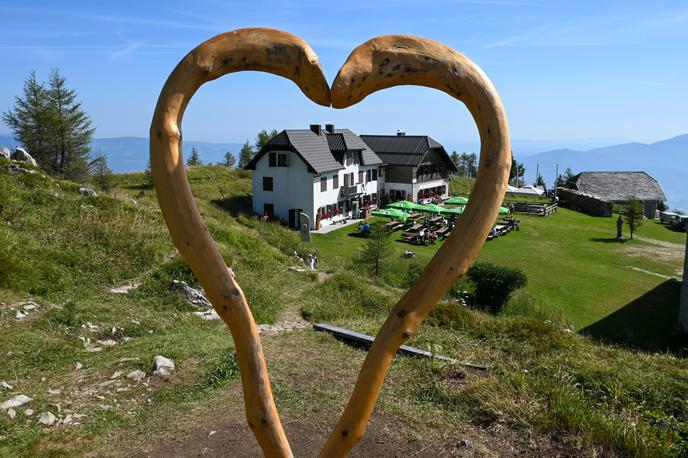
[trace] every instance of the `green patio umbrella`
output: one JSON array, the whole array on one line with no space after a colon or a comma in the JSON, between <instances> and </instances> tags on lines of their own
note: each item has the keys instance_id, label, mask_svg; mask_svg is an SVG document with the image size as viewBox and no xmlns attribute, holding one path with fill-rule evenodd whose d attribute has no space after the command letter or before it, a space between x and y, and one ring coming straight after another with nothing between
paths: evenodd
<instances>
[{"instance_id":1,"label":"green patio umbrella","mask_svg":"<svg viewBox=\"0 0 688 458\"><path fill-rule=\"evenodd\" d=\"M421 211L432 213L441 213L445 208L435 204L428 204L426 205L422 205Z\"/></svg>"},{"instance_id":2,"label":"green patio umbrella","mask_svg":"<svg viewBox=\"0 0 688 458\"><path fill-rule=\"evenodd\" d=\"M448 208L444 208L441 212L442 214L449 215L459 215L463 214L465 207L463 206L455 206L457 207Z\"/></svg>"},{"instance_id":3,"label":"green patio umbrella","mask_svg":"<svg viewBox=\"0 0 688 458\"><path fill-rule=\"evenodd\" d=\"M423 206L409 201L403 200L401 200L388 205L387 208L394 208L406 210L410 211L415 210L422 210Z\"/></svg>"},{"instance_id":4,"label":"green patio umbrella","mask_svg":"<svg viewBox=\"0 0 688 458\"><path fill-rule=\"evenodd\" d=\"M408 218L409 214L401 210L393 208L388 208L390 209L372 211L374 212L370 213L374 216L384 217L388 217L394 219L406 220Z\"/></svg>"},{"instance_id":5,"label":"green patio umbrella","mask_svg":"<svg viewBox=\"0 0 688 458\"><path fill-rule=\"evenodd\" d=\"M499 214L500 215L508 215L509 211L509 209L505 207L500 207Z\"/></svg>"},{"instance_id":6,"label":"green patio umbrella","mask_svg":"<svg viewBox=\"0 0 688 458\"><path fill-rule=\"evenodd\" d=\"M463 196L455 196L450 198L443 202L444 204L449 205L464 205L468 203L468 198Z\"/></svg>"}]
</instances>

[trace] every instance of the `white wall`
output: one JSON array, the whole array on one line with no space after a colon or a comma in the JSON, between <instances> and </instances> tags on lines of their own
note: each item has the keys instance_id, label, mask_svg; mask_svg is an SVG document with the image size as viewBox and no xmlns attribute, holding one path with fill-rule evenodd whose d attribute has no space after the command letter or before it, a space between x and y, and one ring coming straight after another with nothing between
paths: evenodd
<instances>
[{"instance_id":1,"label":"white wall","mask_svg":"<svg viewBox=\"0 0 688 458\"><path fill-rule=\"evenodd\" d=\"M289 224L289 209L299 208L313 219L314 214L313 199L313 174L309 172L307 166L299 156L292 152L288 152L288 167L269 167L269 154L265 154L257 163L253 175L253 209L256 214L263 215L264 203L273 203L275 211L275 216L283 222ZM273 191L263 191L263 180L265 176L273 178Z\"/></svg>"},{"instance_id":2,"label":"white wall","mask_svg":"<svg viewBox=\"0 0 688 458\"><path fill-rule=\"evenodd\" d=\"M340 196L340 191L344 184L344 175L354 173L354 182L357 183L358 179L358 172L363 170L364 178L362 184L356 184L357 188L357 192L361 192L365 194L371 195L378 192L378 180L365 182L365 174L369 170L377 169L377 165L369 166L353 164L348 166L343 170L318 175L313 178L313 189L314 212L321 207L334 204L346 199ZM345 213L329 219L321 220L321 226L327 225L344 218L350 214ZM327 177L327 190L324 192L321 191L321 177ZM333 176L338 175L338 188L333 189ZM314 215L311 220L315 226Z\"/></svg>"}]
</instances>

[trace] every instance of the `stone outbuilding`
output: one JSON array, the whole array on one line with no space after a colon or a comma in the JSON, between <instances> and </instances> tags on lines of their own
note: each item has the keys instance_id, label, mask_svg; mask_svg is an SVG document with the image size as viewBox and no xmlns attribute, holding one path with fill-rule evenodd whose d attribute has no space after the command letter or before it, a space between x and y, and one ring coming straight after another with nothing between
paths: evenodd
<instances>
[{"instance_id":1,"label":"stone outbuilding","mask_svg":"<svg viewBox=\"0 0 688 458\"><path fill-rule=\"evenodd\" d=\"M656 217L657 208L660 201L666 201L666 197L658 181L645 172L639 171L635 172L583 172L576 175L566 183L566 188L575 190L595 197L601 200L621 205L626 204L630 197L634 197L643 203L645 217L652 219Z\"/></svg>"}]
</instances>

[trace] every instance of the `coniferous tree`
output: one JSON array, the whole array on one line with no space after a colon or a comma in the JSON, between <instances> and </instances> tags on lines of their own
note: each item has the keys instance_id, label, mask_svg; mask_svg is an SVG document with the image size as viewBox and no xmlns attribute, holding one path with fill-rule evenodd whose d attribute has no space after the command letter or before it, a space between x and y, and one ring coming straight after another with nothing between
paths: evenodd
<instances>
[{"instance_id":1,"label":"coniferous tree","mask_svg":"<svg viewBox=\"0 0 688 458\"><path fill-rule=\"evenodd\" d=\"M187 161L187 166L191 166L200 165L202 164L202 159L201 161L200 155L198 151L194 146L191 151L190 157Z\"/></svg>"},{"instance_id":2,"label":"coniferous tree","mask_svg":"<svg viewBox=\"0 0 688 458\"><path fill-rule=\"evenodd\" d=\"M279 133L278 131L274 129L270 132L264 129L259 131L256 137L254 145L255 151L258 152L261 150L264 145Z\"/></svg>"},{"instance_id":3,"label":"coniferous tree","mask_svg":"<svg viewBox=\"0 0 688 458\"><path fill-rule=\"evenodd\" d=\"M99 154L91 161L90 166L93 182L101 191L110 191L112 180L112 172L109 167L107 157L103 154Z\"/></svg>"},{"instance_id":4,"label":"coniferous tree","mask_svg":"<svg viewBox=\"0 0 688 458\"><path fill-rule=\"evenodd\" d=\"M145 169L143 173L144 181L144 186L150 188L154 187L153 186L153 182L150 158L147 163L146 169Z\"/></svg>"},{"instance_id":5,"label":"coniferous tree","mask_svg":"<svg viewBox=\"0 0 688 458\"><path fill-rule=\"evenodd\" d=\"M240 151L239 157L238 168L244 168L251 161L254 155L253 149L247 140L242 147Z\"/></svg>"},{"instance_id":6,"label":"coniferous tree","mask_svg":"<svg viewBox=\"0 0 688 458\"><path fill-rule=\"evenodd\" d=\"M632 196L628 200L625 206L624 211L625 221L629 228L630 232L630 238L633 239L634 232L637 227L641 226L643 217L644 215L642 202Z\"/></svg>"},{"instance_id":7,"label":"coniferous tree","mask_svg":"<svg viewBox=\"0 0 688 458\"><path fill-rule=\"evenodd\" d=\"M21 143L37 161L42 167L51 162L47 149L48 143L49 112L48 107L48 96L44 85L37 80L35 72L31 72L24 82L23 97L15 96L14 108L2 114L2 119L11 130L15 139Z\"/></svg>"},{"instance_id":8,"label":"coniferous tree","mask_svg":"<svg viewBox=\"0 0 688 458\"><path fill-rule=\"evenodd\" d=\"M387 266L389 260L389 256L392 248L392 242L386 229L383 222L378 221L371 224L371 231L368 239L360 252L359 260L370 274L377 278L382 275Z\"/></svg>"},{"instance_id":9,"label":"coniferous tree","mask_svg":"<svg viewBox=\"0 0 688 458\"><path fill-rule=\"evenodd\" d=\"M42 168L50 174L81 181L89 174L89 165L90 143L94 130L91 126L91 120L82 108L81 103L76 100L76 92L66 86L66 80L56 69L51 72L47 86L37 81L34 71L25 80L23 97L16 96L14 107L1 116L13 132L14 137L26 147Z\"/></svg>"},{"instance_id":10,"label":"coniferous tree","mask_svg":"<svg viewBox=\"0 0 688 458\"><path fill-rule=\"evenodd\" d=\"M534 183L533 182L533 186L537 187L542 186L540 187L546 188L546 184L544 179L543 177L539 172Z\"/></svg>"},{"instance_id":11,"label":"coniferous tree","mask_svg":"<svg viewBox=\"0 0 688 458\"><path fill-rule=\"evenodd\" d=\"M451 152L450 158L452 161L457 167L458 169L460 162L460 157L458 153L455 150Z\"/></svg>"},{"instance_id":12,"label":"coniferous tree","mask_svg":"<svg viewBox=\"0 0 688 458\"><path fill-rule=\"evenodd\" d=\"M69 179L83 180L88 176L89 167L90 144L94 130L91 126L91 120L82 108L81 103L76 100L76 92L66 87L66 80L56 68L50 74L47 88L49 116L50 120L48 149L52 157L52 166L54 173Z\"/></svg>"},{"instance_id":13,"label":"coniferous tree","mask_svg":"<svg viewBox=\"0 0 688 458\"><path fill-rule=\"evenodd\" d=\"M230 152L229 151L225 153L224 157L224 161L223 165L224 165L230 169L234 167L235 163L235 159L234 155Z\"/></svg>"}]
</instances>

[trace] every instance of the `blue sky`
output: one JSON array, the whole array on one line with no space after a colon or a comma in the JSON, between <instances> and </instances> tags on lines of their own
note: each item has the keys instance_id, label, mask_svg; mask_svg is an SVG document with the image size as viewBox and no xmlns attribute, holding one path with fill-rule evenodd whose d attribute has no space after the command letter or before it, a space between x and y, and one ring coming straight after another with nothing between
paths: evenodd
<instances>
[{"instance_id":1,"label":"blue sky","mask_svg":"<svg viewBox=\"0 0 688 458\"><path fill-rule=\"evenodd\" d=\"M353 47L376 35L402 33L435 39L466 54L485 70L499 91L507 109L513 138L558 140L600 137L652 141L688 132L688 2L507 0L366 2L350 1L268 1L234 2L210 0L149 2L46 1L42 2L3 0L0 10L2 28L0 35L0 110L5 111L21 91L24 78L32 69L45 79L51 68L59 67L93 119L97 137L146 136L153 109L161 86L178 61L197 44L223 31L252 26L262 26L287 30L307 40L319 56L330 82ZM410 133L430 134L441 141L477 139L477 132L464 106L445 95L425 88L399 87L372 96L360 104L344 111L320 108L307 101L291 82L267 74L245 73L230 75L203 87L190 103L183 127L185 138L209 141L243 141L262 128L300 128L312 122L332 122L360 133L391 133L402 127ZM9 130L0 124L0 134Z\"/></svg>"}]
</instances>

